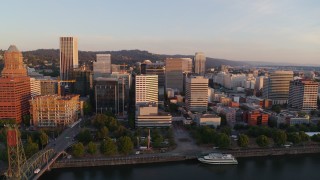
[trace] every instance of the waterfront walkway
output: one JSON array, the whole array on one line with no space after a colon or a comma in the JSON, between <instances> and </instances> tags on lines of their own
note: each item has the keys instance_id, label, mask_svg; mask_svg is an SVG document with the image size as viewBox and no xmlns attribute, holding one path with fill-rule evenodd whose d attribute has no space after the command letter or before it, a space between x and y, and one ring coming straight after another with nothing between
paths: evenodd
<instances>
[{"instance_id":1,"label":"waterfront walkway","mask_svg":"<svg viewBox=\"0 0 320 180\"><path fill-rule=\"evenodd\" d=\"M51 168L79 167L101 166L116 165L135 164L154 163L180 161L195 159L199 156L205 154L212 152L213 151L204 151L199 153L200 152L190 153L191 152L183 153L165 153L149 154L133 155L118 157L109 157L93 158L71 159L64 159L56 161ZM270 156L292 154L301 154L316 153L320 153L320 146L301 146L299 147L282 148L284 147L275 148L248 149L228 150L222 150L218 152L233 154L236 157L245 157L266 156Z\"/></svg>"}]
</instances>

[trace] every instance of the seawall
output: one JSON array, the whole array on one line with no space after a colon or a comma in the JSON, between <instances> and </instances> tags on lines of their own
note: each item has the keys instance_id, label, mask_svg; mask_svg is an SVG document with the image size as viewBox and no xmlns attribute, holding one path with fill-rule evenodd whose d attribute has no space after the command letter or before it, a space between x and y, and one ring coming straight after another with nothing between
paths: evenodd
<instances>
[{"instance_id":1,"label":"seawall","mask_svg":"<svg viewBox=\"0 0 320 180\"><path fill-rule=\"evenodd\" d=\"M178 155L162 154L135 155L135 156L112 157L94 158L70 159L65 159L59 160L54 163L51 168L57 168L80 167L104 166L115 165L125 165L134 164L155 163L168 162L189 160L192 159L196 159L199 155L203 154L207 154L210 152L203 152L199 153L192 153L184 154L182 153ZM249 157L268 156L272 156L292 154L311 154L320 153L320 146L305 146L307 147L300 146L302 147L278 148L272 148L250 149L226 150L222 150L218 152L233 154L236 157Z\"/></svg>"}]
</instances>

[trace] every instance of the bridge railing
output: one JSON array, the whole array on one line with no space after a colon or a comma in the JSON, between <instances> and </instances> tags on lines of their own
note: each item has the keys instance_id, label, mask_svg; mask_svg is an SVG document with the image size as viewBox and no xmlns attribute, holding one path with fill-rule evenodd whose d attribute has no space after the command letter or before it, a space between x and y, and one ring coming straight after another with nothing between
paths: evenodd
<instances>
[{"instance_id":1,"label":"bridge railing","mask_svg":"<svg viewBox=\"0 0 320 180\"><path fill-rule=\"evenodd\" d=\"M47 163L49 159L55 155L55 151L52 149L48 149L46 150L42 150L35 154L30 158L22 165L22 173L21 177L26 179L30 179L34 174L34 171L38 168L40 168Z\"/></svg>"}]
</instances>

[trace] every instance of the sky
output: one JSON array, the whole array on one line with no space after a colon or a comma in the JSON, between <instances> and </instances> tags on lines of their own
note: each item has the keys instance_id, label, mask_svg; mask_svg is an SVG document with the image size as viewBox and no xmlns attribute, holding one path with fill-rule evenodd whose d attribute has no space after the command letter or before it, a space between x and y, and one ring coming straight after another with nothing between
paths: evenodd
<instances>
[{"instance_id":1,"label":"sky","mask_svg":"<svg viewBox=\"0 0 320 180\"><path fill-rule=\"evenodd\" d=\"M320 65L320 0L314 0L133 0L56 0L52 1L42 0L18 0L10 1L1 2L0 18L0 49L7 49L10 44L15 44L21 51L40 49L59 49L59 36L77 36L79 43L79 50L93 51L106 50L140 49L159 54L180 54L191 55L199 51L204 52L209 57L237 60L256 61L278 62Z\"/></svg>"}]
</instances>

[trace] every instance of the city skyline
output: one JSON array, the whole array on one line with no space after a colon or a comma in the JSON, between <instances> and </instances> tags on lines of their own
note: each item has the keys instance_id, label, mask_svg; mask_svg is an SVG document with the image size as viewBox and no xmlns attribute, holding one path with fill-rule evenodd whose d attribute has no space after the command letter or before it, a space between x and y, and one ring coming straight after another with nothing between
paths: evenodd
<instances>
[{"instance_id":1,"label":"city skyline","mask_svg":"<svg viewBox=\"0 0 320 180\"><path fill-rule=\"evenodd\" d=\"M320 24L317 19L320 15L319 2L314 0L306 2L300 0L290 1L286 0L278 2L273 0L243 1L200 0L202 1L188 0L183 3L176 1L151 2L144 0L132 2L110 2L94 1L86 2L71 1L38 2L34 0L26 2L5 2L4 7L16 7L13 14L11 8L5 8L0 12L0 16L6 17L2 23L4 28L0 28L0 49L4 50L11 44L16 44L23 51L29 50L59 48L58 38L62 36L73 36L79 38L79 50L92 51L134 49L139 49L161 54L184 54L191 55L199 51L204 52L207 57L220 58L234 60L259 61L293 63L319 64L320 55L318 49L320 42Z\"/></svg>"}]
</instances>

